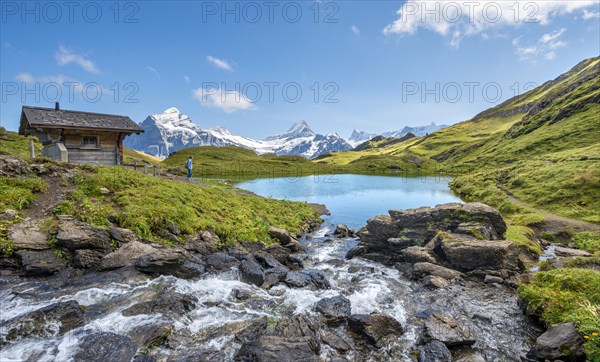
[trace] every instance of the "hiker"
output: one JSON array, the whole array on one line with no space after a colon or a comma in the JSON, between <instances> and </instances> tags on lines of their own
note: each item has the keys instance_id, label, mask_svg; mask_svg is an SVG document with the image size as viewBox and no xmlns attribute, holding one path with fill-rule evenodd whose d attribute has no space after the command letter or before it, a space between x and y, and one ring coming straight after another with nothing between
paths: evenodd
<instances>
[{"instance_id":1,"label":"hiker","mask_svg":"<svg viewBox=\"0 0 600 362\"><path fill-rule=\"evenodd\" d=\"M188 181L192 181L192 172L193 166L192 157L191 155L187 161L186 160L185 167L187 170L188 171L187 176Z\"/></svg>"}]
</instances>

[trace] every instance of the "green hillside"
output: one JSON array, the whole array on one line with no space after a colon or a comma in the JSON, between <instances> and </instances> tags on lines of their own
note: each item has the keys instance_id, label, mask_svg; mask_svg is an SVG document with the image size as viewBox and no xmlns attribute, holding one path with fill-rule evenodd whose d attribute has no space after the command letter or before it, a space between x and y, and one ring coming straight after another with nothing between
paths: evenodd
<instances>
[{"instance_id":1,"label":"green hillside","mask_svg":"<svg viewBox=\"0 0 600 362\"><path fill-rule=\"evenodd\" d=\"M561 215L598 223L600 218L600 161L600 58L591 58L582 62L566 73L525 94L511 99L466 121L431 134L427 137L415 138L389 145L383 139L372 143L365 150L344 152L324 155L317 161L333 166L368 168L374 171L384 171L393 164L410 171L416 167L425 173L445 172L459 176L452 185L457 193L467 199L485 201L497 207L506 206L508 200L500 188L512 193L516 197L532 205Z\"/></svg>"},{"instance_id":2,"label":"green hillside","mask_svg":"<svg viewBox=\"0 0 600 362\"><path fill-rule=\"evenodd\" d=\"M193 176L198 177L225 178L239 180L273 176L292 176L307 175L317 173L319 166L303 157L299 156L279 156L272 154L257 155L254 151L243 148L231 146L227 147L217 147L208 146L190 148L174 152L162 162L163 169L178 168L183 172L185 162L192 155L194 163Z\"/></svg>"}]
</instances>

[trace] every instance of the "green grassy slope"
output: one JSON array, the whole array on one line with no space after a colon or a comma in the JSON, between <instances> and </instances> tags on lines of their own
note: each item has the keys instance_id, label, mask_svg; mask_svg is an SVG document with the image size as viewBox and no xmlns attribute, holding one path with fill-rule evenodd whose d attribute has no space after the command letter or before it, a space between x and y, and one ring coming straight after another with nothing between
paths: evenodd
<instances>
[{"instance_id":1,"label":"green grassy slope","mask_svg":"<svg viewBox=\"0 0 600 362\"><path fill-rule=\"evenodd\" d=\"M123 162L129 164L133 163L153 165L158 165L162 160L158 158L148 155L142 152L131 149L125 146L123 151L124 153L123 158Z\"/></svg>"},{"instance_id":2,"label":"green grassy slope","mask_svg":"<svg viewBox=\"0 0 600 362\"><path fill-rule=\"evenodd\" d=\"M320 166L301 156L279 156L272 154L257 155L253 151L239 147L232 146L226 147L215 147L207 146L190 148L175 152L162 162L163 169L172 168L178 168L182 169L189 156L193 157L194 166L193 177L205 177L239 179L249 179L258 177L279 176L293 176L313 174L319 172Z\"/></svg>"},{"instance_id":3,"label":"green grassy slope","mask_svg":"<svg viewBox=\"0 0 600 362\"><path fill-rule=\"evenodd\" d=\"M294 233L300 233L309 226L320 223L321 219L309 204L262 198L217 182L185 182L147 175L122 167L102 167L67 165L40 158L28 159L28 138L1 129L0 153L25 160L30 163L43 164L45 172L43 176L35 173L0 177L0 212L13 208L23 217L38 198L43 197L50 181L74 189L54 210L54 214L70 214L91 225L107 228L111 223L134 230L140 236L161 242L161 232L171 223L177 225L185 235L193 235L201 230L212 229L218 234L223 242L231 244L240 241L257 241L272 242L267 232L270 226L284 228ZM12 249L6 233L10 222L0 221L0 253L11 253ZM107 195L99 192L103 186L110 191ZM75 175L71 178L66 177L68 168ZM35 219L37 215L26 215Z\"/></svg>"}]
</instances>

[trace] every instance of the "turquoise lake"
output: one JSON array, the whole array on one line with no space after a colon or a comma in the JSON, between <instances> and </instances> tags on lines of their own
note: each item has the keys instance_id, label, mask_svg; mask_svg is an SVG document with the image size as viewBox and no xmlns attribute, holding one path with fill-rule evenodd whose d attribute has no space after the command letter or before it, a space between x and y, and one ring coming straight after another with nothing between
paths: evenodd
<instances>
[{"instance_id":1,"label":"turquoise lake","mask_svg":"<svg viewBox=\"0 0 600 362\"><path fill-rule=\"evenodd\" d=\"M413 178L407 177L344 174L340 175L324 175L287 178L271 178L259 179L238 183L236 187L250 191L261 196L296 201L325 204L327 208L332 214L325 219L333 224L345 224L354 228L359 228L365 225L367 220L376 215L387 214L387 210L413 208L462 201L451 192L448 183L451 179L444 177L419 177Z\"/></svg>"}]
</instances>

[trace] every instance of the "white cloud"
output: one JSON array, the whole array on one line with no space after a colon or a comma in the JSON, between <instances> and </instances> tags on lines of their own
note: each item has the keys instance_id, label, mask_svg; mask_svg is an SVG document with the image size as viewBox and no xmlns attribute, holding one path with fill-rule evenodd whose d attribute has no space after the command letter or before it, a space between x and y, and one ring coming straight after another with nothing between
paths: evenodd
<instances>
[{"instance_id":1,"label":"white cloud","mask_svg":"<svg viewBox=\"0 0 600 362\"><path fill-rule=\"evenodd\" d=\"M190 79L189 76L185 75L184 74L183 78L185 81L185 82L189 84L190 83Z\"/></svg>"},{"instance_id":2,"label":"white cloud","mask_svg":"<svg viewBox=\"0 0 600 362\"><path fill-rule=\"evenodd\" d=\"M216 58L212 56L208 55L207 57L207 61L211 64L220 69L225 70L231 72L233 71L233 68L227 61Z\"/></svg>"},{"instance_id":3,"label":"white cloud","mask_svg":"<svg viewBox=\"0 0 600 362\"><path fill-rule=\"evenodd\" d=\"M361 35L360 34L360 30L357 26L353 25L352 24L351 29L352 33L357 36Z\"/></svg>"},{"instance_id":4,"label":"white cloud","mask_svg":"<svg viewBox=\"0 0 600 362\"><path fill-rule=\"evenodd\" d=\"M97 74L101 72L94 63L94 62L82 55L74 53L69 49L63 46L60 46L58 51L55 54L55 58L59 65L65 65L70 63L74 63L78 65L87 71Z\"/></svg>"},{"instance_id":5,"label":"white cloud","mask_svg":"<svg viewBox=\"0 0 600 362\"><path fill-rule=\"evenodd\" d=\"M161 79L160 74L154 67L148 65L146 68L147 68L147 70L154 74L156 77L156 78L160 80Z\"/></svg>"},{"instance_id":6,"label":"white cloud","mask_svg":"<svg viewBox=\"0 0 600 362\"><path fill-rule=\"evenodd\" d=\"M459 46L462 39L466 37L482 33L489 29L505 27L517 27L526 24L540 24L544 25L550 23L554 18L600 4L600 0L586 0L574 1L570 0L540 1L521 0L509 1L468 1L440 1L406 0L398 11L398 19L384 28L383 33L387 35L396 34L412 35L422 28L436 33L444 37L451 36L450 44L455 47Z\"/></svg>"},{"instance_id":7,"label":"white cloud","mask_svg":"<svg viewBox=\"0 0 600 362\"><path fill-rule=\"evenodd\" d=\"M593 12L586 10L584 10L584 12L582 16L583 20L596 19L600 19L600 12Z\"/></svg>"},{"instance_id":8,"label":"white cloud","mask_svg":"<svg viewBox=\"0 0 600 362\"><path fill-rule=\"evenodd\" d=\"M66 76L62 75L55 75L40 77L36 77L31 74L27 72L21 72L16 75L16 80L25 83L29 84L36 83L56 83L61 85L66 82L74 82L74 80Z\"/></svg>"},{"instance_id":9,"label":"white cloud","mask_svg":"<svg viewBox=\"0 0 600 362\"><path fill-rule=\"evenodd\" d=\"M520 47L516 49L516 53L521 60L533 59L539 55L543 55L545 59L550 60L555 59L557 55L555 50L566 46L568 44L564 41L560 40L560 38L566 31L565 27L553 32L542 35L536 44L531 45L524 47Z\"/></svg>"},{"instance_id":10,"label":"white cloud","mask_svg":"<svg viewBox=\"0 0 600 362\"><path fill-rule=\"evenodd\" d=\"M227 113L230 113L241 110L252 110L256 108L253 103L246 99L243 95L236 91L226 91L220 88L218 89L210 89L198 88L193 91L193 97L197 100L204 106L212 108L217 108Z\"/></svg>"}]
</instances>

